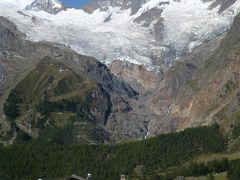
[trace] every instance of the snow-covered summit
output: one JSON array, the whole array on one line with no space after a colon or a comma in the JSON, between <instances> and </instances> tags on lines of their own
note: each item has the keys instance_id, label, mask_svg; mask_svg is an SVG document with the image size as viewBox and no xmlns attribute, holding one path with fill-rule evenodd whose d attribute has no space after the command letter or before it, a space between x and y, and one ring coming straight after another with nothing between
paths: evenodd
<instances>
[{"instance_id":1,"label":"snow-covered summit","mask_svg":"<svg viewBox=\"0 0 240 180\"><path fill-rule=\"evenodd\" d=\"M25 7L27 8L24 9L29 10L38 11L42 11L42 10L52 14L56 14L60 12L61 10L65 9L64 5L61 1L57 0L34 0L32 3Z\"/></svg>"},{"instance_id":2,"label":"snow-covered summit","mask_svg":"<svg viewBox=\"0 0 240 180\"><path fill-rule=\"evenodd\" d=\"M7 17L15 23L21 31L27 34L27 38L33 41L39 41L43 40L65 44L82 54L93 56L107 64L117 59L129 61L138 64L144 64L150 69L156 69L170 63L180 57L190 52L193 48L226 32L231 25L234 18L240 11L240 0L138 0L94 0L90 5L91 13L80 9L66 9L66 11L60 11L56 14L49 13L44 9L39 9L32 6L44 1L46 6L46 0L34 0L28 8L19 8L18 12L11 6L6 7L6 2L13 1L17 4L18 0L0 0L0 15ZM51 1L51 9L61 7ZM20 0L23 2L32 0Z\"/></svg>"},{"instance_id":3,"label":"snow-covered summit","mask_svg":"<svg viewBox=\"0 0 240 180\"><path fill-rule=\"evenodd\" d=\"M13 9L11 10L18 9L24 9L27 5L31 4L34 0L0 0L0 8L2 9L6 8L4 9Z\"/></svg>"}]
</instances>

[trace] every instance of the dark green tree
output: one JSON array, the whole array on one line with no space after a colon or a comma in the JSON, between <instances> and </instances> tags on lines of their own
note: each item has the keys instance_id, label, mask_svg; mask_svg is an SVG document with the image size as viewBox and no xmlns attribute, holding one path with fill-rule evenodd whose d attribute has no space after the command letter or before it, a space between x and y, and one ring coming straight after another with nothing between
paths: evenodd
<instances>
[{"instance_id":1,"label":"dark green tree","mask_svg":"<svg viewBox=\"0 0 240 180\"><path fill-rule=\"evenodd\" d=\"M240 178L240 161L237 162L232 164L229 170L228 171L227 176L229 179L230 180L239 180Z\"/></svg>"},{"instance_id":2,"label":"dark green tree","mask_svg":"<svg viewBox=\"0 0 240 180\"><path fill-rule=\"evenodd\" d=\"M9 96L5 104L4 105L4 114L9 117L14 119L15 118L20 115L19 107L19 103L21 103L21 99L13 90L9 95Z\"/></svg>"}]
</instances>

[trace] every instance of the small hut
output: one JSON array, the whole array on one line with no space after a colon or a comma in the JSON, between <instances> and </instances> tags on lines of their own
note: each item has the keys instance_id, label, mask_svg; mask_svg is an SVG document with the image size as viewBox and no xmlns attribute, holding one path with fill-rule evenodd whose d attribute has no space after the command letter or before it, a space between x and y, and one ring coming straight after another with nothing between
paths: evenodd
<instances>
[{"instance_id":1,"label":"small hut","mask_svg":"<svg viewBox=\"0 0 240 180\"><path fill-rule=\"evenodd\" d=\"M86 179L81 177L74 174L73 175L72 174L68 180L86 180Z\"/></svg>"},{"instance_id":2,"label":"small hut","mask_svg":"<svg viewBox=\"0 0 240 180\"><path fill-rule=\"evenodd\" d=\"M120 180L126 180L126 176L125 175L121 175L120 178Z\"/></svg>"},{"instance_id":3,"label":"small hut","mask_svg":"<svg viewBox=\"0 0 240 180\"><path fill-rule=\"evenodd\" d=\"M179 176L175 179L178 180L185 180L184 176Z\"/></svg>"}]
</instances>

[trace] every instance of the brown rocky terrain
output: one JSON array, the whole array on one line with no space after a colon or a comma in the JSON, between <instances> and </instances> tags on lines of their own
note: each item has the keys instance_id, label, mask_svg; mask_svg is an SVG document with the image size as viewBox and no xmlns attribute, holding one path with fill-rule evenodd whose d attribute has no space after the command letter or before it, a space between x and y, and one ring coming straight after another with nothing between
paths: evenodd
<instances>
[{"instance_id":1,"label":"brown rocky terrain","mask_svg":"<svg viewBox=\"0 0 240 180\"><path fill-rule=\"evenodd\" d=\"M175 63L164 72L158 73L149 70L143 66L117 60L109 65L110 70L104 65L93 58L79 55L67 47L46 42L34 43L29 41L23 40L25 36L16 29L15 25L1 17L0 31L1 35L0 41L1 53L1 74L5 75L1 83L1 99L0 108L2 113L3 105L9 93L33 68L43 57L48 56L63 63L77 74L97 81L110 98L110 113L106 120L101 120L104 125L104 129L112 135L112 140L119 141L137 139L173 131L179 131L189 127L208 125L217 122L224 128L225 132L230 132L232 124L238 124L239 110L239 80L240 82L239 73L239 48L240 36L239 38L240 20L240 14L235 19L235 20L229 32L225 35L205 43L191 51L193 52ZM2 115L1 118L2 130L9 128L4 120L6 116ZM92 113L101 116L101 113L93 110Z\"/></svg>"},{"instance_id":2,"label":"brown rocky terrain","mask_svg":"<svg viewBox=\"0 0 240 180\"><path fill-rule=\"evenodd\" d=\"M172 113L173 114L184 118L186 122L181 128L187 127L186 125L194 126L201 124L208 124L212 123L216 121L224 124L225 129L229 128L232 122L231 118L221 117L225 113L233 115L238 112L239 108L236 102L238 98L239 84L239 29L240 25L239 16L237 16L230 30L226 35L221 42L219 47L215 50L207 60L202 63L200 67L196 69L192 76L188 81L187 85L179 92L181 103L177 102L175 108ZM230 106L234 107L233 109L225 108Z\"/></svg>"},{"instance_id":3,"label":"brown rocky terrain","mask_svg":"<svg viewBox=\"0 0 240 180\"><path fill-rule=\"evenodd\" d=\"M154 134L163 133L162 127L168 130L179 131L189 127L193 127L201 125L208 125L216 122L223 126L225 131L229 131L231 126L238 123L237 117L239 117L239 69L239 41L240 17L238 14L230 30L226 35L214 40L208 42L199 47L195 48L192 53L181 59L170 68L163 74L159 76L153 72L147 71L144 67L127 63L126 62L116 61L111 64L110 68L117 76L121 77L129 83L133 82L138 83L134 87L150 91L152 95L147 98L143 93L142 96L146 98L144 102L145 106L149 109L148 112L156 115L159 119L149 119L147 129Z\"/></svg>"},{"instance_id":4,"label":"brown rocky terrain","mask_svg":"<svg viewBox=\"0 0 240 180\"><path fill-rule=\"evenodd\" d=\"M120 77L126 81L133 86L135 85L136 86L140 85L139 89L154 89L159 86L160 82L160 74L157 74L152 72L147 69L143 65L139 65L133 64L129 62L125 61L121 61L115 60L109 66L109 67L114 74L118 77Z\"/></svg>"}]
</instances>

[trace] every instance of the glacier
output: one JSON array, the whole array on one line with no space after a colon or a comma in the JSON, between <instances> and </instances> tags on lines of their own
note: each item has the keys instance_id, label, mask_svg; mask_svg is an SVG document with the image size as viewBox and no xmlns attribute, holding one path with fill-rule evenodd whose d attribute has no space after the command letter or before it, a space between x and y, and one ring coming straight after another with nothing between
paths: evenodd
<instances>
[{"instance_id":1,"label":"glacier","mask_svg":"<svg viewBox=\"0 0 240 180\"><path fill-rule=\"evenodd\" d=\"M229 8L220 14L218 12L219 6L211 10L209 7L212 2L204 2L201 0L182 0L178 1L172 0L149 0L140 8L136 14L132 15L130 9L123 10L119 7L108 7L104 10L96 9L92 13L88 13L81 9L75 9L69 8L53 15L43 11L26 10L25 7L33 2L33 0L0 0L0 15L6 17L15 23L20 30L27 35L27 39L34 41L48 41L63 44L70 47L79 53L92 56L104 63L108 64L115 60L125 60L137 64L144 64L148 69L157 71L164 66L167 66L177 59L192 51L193 48L226 32L231 25L236 14L240 12L240 0L238 0ZM163 37L160 41L155 38L152 32L155 21L148 27L143 26L134 22L134 19L153 8L162 9L161 17L163 20Z\"/></svg>"}]
</instances>

